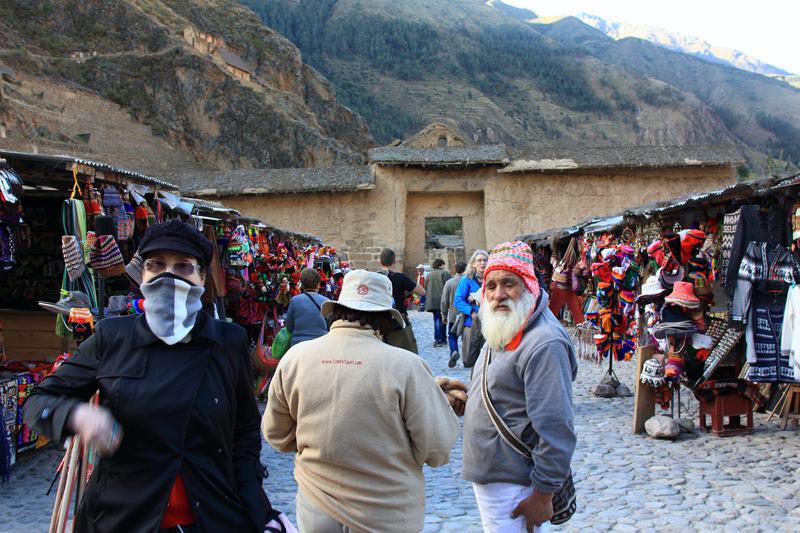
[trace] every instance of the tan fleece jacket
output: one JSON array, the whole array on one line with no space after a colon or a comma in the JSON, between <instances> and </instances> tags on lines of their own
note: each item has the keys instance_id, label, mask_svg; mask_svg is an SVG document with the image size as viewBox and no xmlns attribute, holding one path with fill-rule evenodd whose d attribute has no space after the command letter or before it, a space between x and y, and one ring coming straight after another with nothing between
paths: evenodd
<instances>
[{"instance_id":1,"label":"tan fleece jacket","mask_svg":"<svg viewBox=\"0 0 800 533\"><path fill-rule=\"evenodd\" d=\"M268 401L262 422L262 433L272 446L282 452L295 452L295 477L303 494L316 506L341 523L358 531L389 533L419 531L423 528L425 491L422 465L437 467L448 463L451 450L458 436L459 424L442 391L435 383L429 366L416 354L382 343L371 330L349 322L337 321L326 336L293 346L283 358L270 385Z\"/></svg>"}]
</instances>

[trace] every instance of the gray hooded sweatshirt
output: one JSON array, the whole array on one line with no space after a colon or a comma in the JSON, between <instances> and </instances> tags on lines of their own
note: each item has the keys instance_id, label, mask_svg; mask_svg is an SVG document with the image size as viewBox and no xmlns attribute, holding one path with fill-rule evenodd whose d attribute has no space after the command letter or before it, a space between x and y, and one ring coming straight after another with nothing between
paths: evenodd
<instances>
[{"instance_id":1,"label":"gray hooded sweatshirt","mask_svg":"<svg viewBox=\"0 0 800 533\"><path fill-rule=\"evenodd\" d=\"M503 482L531 486L542 493L552 493L561 485L568 475L576 441L573 423L572 383L577 375L577 361L571 338L548 308L548 295L543 291L518 347L514 351L494 350L488 370L488 386L493 405L510 429L532 449L533 462L520 455L501 439L484 405L481 388L483 368L488 346L484 345L475 367L475 371L470 385L464 418L462 478L480 484Z\"/></svg>"}]
</instances>

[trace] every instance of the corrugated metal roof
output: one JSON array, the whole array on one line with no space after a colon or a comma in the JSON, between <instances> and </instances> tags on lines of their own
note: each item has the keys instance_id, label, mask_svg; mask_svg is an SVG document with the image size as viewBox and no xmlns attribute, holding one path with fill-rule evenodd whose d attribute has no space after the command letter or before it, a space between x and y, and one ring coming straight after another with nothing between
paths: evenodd
<instances>
[{"instance_id":1,"label":"corrugated metal roof","mask_svg":"<svg viewBox=\"0 0 800 533\"><path fill-rule=\"evenodd\" d=\"M197 209L213 213L231 215L235 217L240 217L241 213L237 210L233 208L226 207L221 203L217 202L186 197L182 197L181 199L195 206Z\"/></svg>"},{"instance_id":2,"label":"corrugated metal roof","mask_svg":"<svg viewBox=\"0 0 800 533\"><path fill-rule=\"evenodd\" d=\"M85 165L106 172L112 172L124 176L132 181L171 190L178 190L175 184L134 171L113 166L109 164L85 159L67 155L55 155L37 154L13 151L0 149L0 156L11 161L15 159L26 161L38 162L59 165L66 165L68 163L75 163Z\"/></svg>"}]
</instances>

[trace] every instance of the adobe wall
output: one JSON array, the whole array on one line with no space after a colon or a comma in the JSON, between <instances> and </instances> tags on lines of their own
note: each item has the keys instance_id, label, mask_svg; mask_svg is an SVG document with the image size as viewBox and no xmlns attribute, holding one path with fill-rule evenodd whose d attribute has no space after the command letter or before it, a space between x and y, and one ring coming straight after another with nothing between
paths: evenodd
<instances>
[{"instance_id":1,"label":"adobe wall","mask_svg":"<svg viewBox=\"0 0 800 533\"><path fill-rule=\"evenodd\" d=\"M719 167L655 169L619 169L592 173L569 173L547 174L537 173L513 174L499 174L486 185L485 196L486 236L489 246L519 235L572 225L592 217L610 215L655 201L670 200L684 195L721 189L735 182L734 169L729 166Z\"/></svg>"},{"instance_id":2,"label":"adobe wall","mask_svg":"<svg viewBox=\"0 0 800 533\"><path fill-rule=\"evenodd\" d=\"M468 257L475 248L485 248L522 234L567 226L594 216L609 215L658 200L668 200L679 196L723 188L735 181L733 167L680 168L676 169L622 169L599 172L498 174L495 168L441 170L395 167L379 167L375 169L376 182L373 190L342 193L312 193L225 197L221 201L243 213L284 229L313 234L347 254L356 268L378 269L380 250L388 246L397 251L400 268L408 272L418 263L424 262L424 218L435 216L460 216L464 218L465 250Z\"/></svg>"},{"instance_id":3,"label":"adobe wall","mask_svg":"<svg viewBox=\"0 0 800 533\"><path fill-rule=\"evenodd\" d=\"M405 191L399 190L391 179L376 177L376 189L355 192L333 193L310 193L263 195L246 195L225 197L220 199L227 206L272 225L291 231L308 233L322 238L325 243L336 247L342 252L348 252L354 267L374 270L379 267L379 254L384 247L391 247L397 252L399 262L403 260L403 244L405 237Z\"/></svg>"}]
</instances>

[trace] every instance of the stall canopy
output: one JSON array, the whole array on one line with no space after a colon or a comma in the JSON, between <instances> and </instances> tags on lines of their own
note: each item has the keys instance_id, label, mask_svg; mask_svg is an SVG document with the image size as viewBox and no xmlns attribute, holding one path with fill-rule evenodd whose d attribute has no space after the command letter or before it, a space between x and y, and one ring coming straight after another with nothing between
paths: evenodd
<instances>
[{"instance_id":1,"label":"stall canopy","mask_svg":"<svg viewBox=\"0 0 800 533\"><path fill-rule=\"evenodd\" d=\"M66 155L47 155L12 151L0 149L0 157L8 160L20 173L24 173L25 169L36 166L42 167L48 170L50 179L57 179L62 182L72 180L68 173L75 169L81 174L93 176L94 178L113 182L117 182L121 178L126 181L167 190L177 190L178 188L175 184L134 171L114 166L106 163L88 160ZM55 174L56 170L64 170L63 180Z\"/></svg>"}]
</instances>

